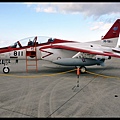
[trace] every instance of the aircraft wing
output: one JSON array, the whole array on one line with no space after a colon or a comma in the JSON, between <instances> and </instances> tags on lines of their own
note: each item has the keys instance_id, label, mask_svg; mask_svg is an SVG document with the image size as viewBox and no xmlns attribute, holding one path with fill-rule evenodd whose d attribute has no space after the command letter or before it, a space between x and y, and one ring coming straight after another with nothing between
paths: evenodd
<instances>
[{"instance_id":1,"label":"aircraft wing","mask_svg":"<svg viewBox=\"0 0 120 120\"><path fill-rule=\"evenodd\" d=\"M120 58L120 54L115 52L108 52L100 50L95 49L91 48L93 49L89 48L85 48L81 46L78 45L80 43L74 43L76 44L77 44L76 47L73 42L70 46L70 44L57 44L59 45L55 44L57 45L52 45L51 48L56 49L63 49L73 51L87 53L97 55L109 56L114 57Z\"/></svg>"}]
</instances>

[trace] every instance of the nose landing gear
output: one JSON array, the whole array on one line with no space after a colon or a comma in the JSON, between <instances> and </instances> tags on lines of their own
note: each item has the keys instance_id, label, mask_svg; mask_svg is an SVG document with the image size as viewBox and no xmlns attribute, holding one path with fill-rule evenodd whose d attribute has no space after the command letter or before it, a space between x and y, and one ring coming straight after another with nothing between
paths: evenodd
<instances>
[{"instance_id":1,"label":"nose landing gear","mask_svg":"<svg viewBox=\"0 0 120 120\"><path fill-rule=\"evenodd\" d=\"M3 68L3 72L6 74L10 72L10 68L6 66L4 67Z\"/></svg>"},{"instance_id":2,"label":"nose landing gear","mask_svg":"<svg viewBox=\"0 0 120 120\"><path fill-rule=\"evenodd\" d=\"M10 62L10 60L3 60L4 67L3 68L3 73L7 74L8 73L10 72L10 67L9 69L8 65Z\"/></svg>"}]
</instances>

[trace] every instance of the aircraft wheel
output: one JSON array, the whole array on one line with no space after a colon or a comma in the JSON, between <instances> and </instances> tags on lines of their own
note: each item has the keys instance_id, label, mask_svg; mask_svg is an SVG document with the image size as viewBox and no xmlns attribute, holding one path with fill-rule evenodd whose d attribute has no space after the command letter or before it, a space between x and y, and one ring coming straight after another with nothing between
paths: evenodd
<instances>
[{"instance_id":1,"label":"aircraft wheel","mask_svg":"<svg viewBox=\"0 0 120 120\"><path fill-rule=\"evenodd\" d=\"M87 70L85 66L81 66L83 67L80 67L81 73L86 73L86 69Z\"/></svg>"},{"instance_id":2,"label":"aircraft wheel","mask_svg":"<svg viewBox=\"0 0 120 120\"><path fill-rule=\"evenodd\" d=\"M10 70L9 67L5 67L4 66L3 71L6 75L7 72L8 74Z\"/></svg>"}]
</instances>

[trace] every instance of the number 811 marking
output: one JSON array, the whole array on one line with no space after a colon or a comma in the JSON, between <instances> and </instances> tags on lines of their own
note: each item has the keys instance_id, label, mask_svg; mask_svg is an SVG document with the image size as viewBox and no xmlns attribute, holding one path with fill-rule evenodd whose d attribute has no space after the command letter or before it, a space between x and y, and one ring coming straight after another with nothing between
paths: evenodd
<instances>
[{"instance_id":1,"label":"number 811 marking","mask_svg":"<svg viewBox=\"0 0 120 120\"><path fill-rule=\"evenodd\" d=\"M23 51L14 51L14 56L23 56Z\"/></svg>"}]
</instances>

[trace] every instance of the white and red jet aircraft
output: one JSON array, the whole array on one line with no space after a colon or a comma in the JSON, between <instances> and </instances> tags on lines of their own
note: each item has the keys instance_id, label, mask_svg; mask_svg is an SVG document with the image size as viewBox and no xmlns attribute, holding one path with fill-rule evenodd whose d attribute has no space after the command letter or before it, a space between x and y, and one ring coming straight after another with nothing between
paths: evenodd
<instances>
[{"instance_id":1,"label":"white and red jet aircraft","mask_svg":"<svg viewBox=\"0 0 120 120\"><path fill-rule=\"evenodd\" d=\"M55 38L51 38L42 36L38 36L26 38L18 41L14 43L15 44L7 47L0 48L0 59L3 60L4 65L3 70L4 73L9 73L10 69L8 66L9 62L9 60L26 60L26 55L27 57L27 59L31 59L31 60L36 58L36 62L38 60L47 60L59 65L68 66L72 66L79 67L82 73L86 72L86 67L84 66L99 65L103 66L106 59L107 60L112 58L110 57L113 57L120 58L120 47L118 43L119 39L120 27L120 19L117 19L106 34L102 38L102 39L90 42L81 42L65 40ZM29 45L28 43L29 41Z\"/></svg>"}]
</instances>

